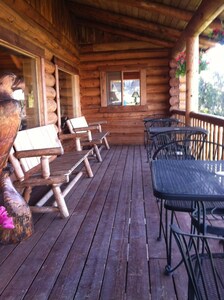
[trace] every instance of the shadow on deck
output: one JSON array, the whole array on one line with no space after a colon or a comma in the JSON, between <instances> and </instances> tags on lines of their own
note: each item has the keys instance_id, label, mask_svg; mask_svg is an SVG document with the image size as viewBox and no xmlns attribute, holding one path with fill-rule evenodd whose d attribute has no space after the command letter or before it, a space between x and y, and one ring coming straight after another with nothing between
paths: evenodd
<instances>
[{"instance_id":1,"label":"shadow on deck","mask_svg":"<svg viewBox=\"0 0 224 300\"><path fill-rule=\"evenodd\" d=\"M0 245L0 299L38 299L42 300L49 299L92 299L113 300L176 299L187 299L187 278L181 267L172 275L168 276L164 275L164 268L166 263L164 240L157 241L159 217L158 204L152 194L150 171L147 161L145 148L141 146L113 146L111 150L102 152L104 158L102 163L90 161L95 175L92 179L83 177L75 186L66 198L70 213L70 217L64 220L54 213L40 215L34 214L35 232L31 238L16 245ZM187 215L179 214L181 223L185 226Z\"/></svg>"}]
</instances>

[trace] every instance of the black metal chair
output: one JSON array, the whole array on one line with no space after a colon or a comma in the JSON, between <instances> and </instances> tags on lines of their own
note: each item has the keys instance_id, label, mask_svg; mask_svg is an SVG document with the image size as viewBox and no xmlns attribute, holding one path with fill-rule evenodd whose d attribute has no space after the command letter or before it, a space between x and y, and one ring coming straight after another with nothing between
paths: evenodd
<instances>
[{"instance_id":1,"label":"black metal chair","mask_svg":"<svg viewBox=\"0 0 224 300\"><path fill-rule=\"evenodd\" d=\"M174 128L170 127L160 131L160 132L154 134L152 138L152 159L158 158L165 159L187 159L191 158L195 159L199 152L201 148L199 146L206 140L208 132L204 129L199 127L178 127Z\"/></svg>"},{"instance_id":2,"label":"black metal chair","mask_svg":"<svg viewBox=\"0 0 224 300\"><path fill-rule=\"evenodd\" d=\"M224 236L224 201L217 202L213 202L207 201L206 202L198 203L197 209L193 212L192 217L192 224L199 233L206 234L211 234L219 236ZM224 144L220 144L215 142L205 141L203 147L198 155L197 159L217 161L218 160L224 160ZM219 176L220 183L224 185L224 170L217 170L217 175L215 176ZM205 220L209 216L210 220ZM218 222L218 224L215 224L216 219ZM215 169L215 164L214 167ZM224 194L223 197L224 199Z\"/></svg>"},{"instance_id":3,"label":"black metal chair","mask_svg":"<svg viewBox=\"0 0 224 300\"><path fill-rule=\"evenodd\" d=\"M147 133L148 128L152 126L153 122L153 120L162 119L166 118L165 119L169 118L170 117L165 114L153 114L148 116L143 119L145 129L144 127L144 145L146 149L148 142L148 131Z\"/></svg>"},{"instance_id":4,"label":"black metal chair","mask_svg":"<svg viewBox=\"0 0 224 300\"><path fill-rule=\"evenodd\" d=\"M150 132L150 128L153 127L167 127L178 126L179 124L183 124L179 119L167 117L166 118L162 117L164 118L149 118L144 120L144 124L145 128L144 133L144 142L147 153L147 157L148 161L149 161L151 157L152 147L152 136L153 136Z\"/></svg>"},{"instance_id":5,"label":"black metal chair","mask_svg":"<svg viewBox=\"0 0 224 300\"><path fill-rule=\"evenodd\" d=\"M149 115L143 119L143 121L144 123L150 121L154 119L158 119L161 118L159 119L164 118L169 118L171 117L166 114L161 114L163 113L159 114L153 114Z\"/></svg>"},{"instance_id":6,"label":"black metal chair","mask_svg":"<svg viewBox=\"0 0 224 300\"><path fill-rule=\"evenodd\" d=\"M220 238L208 236L191 234L183 233L176 225L172 225L171 228L173 237L174 236L183 259L188 276L188 299L207 300L213 299L220 300L224 300L224 255L223 248L220 244ZM218 251L212 252L214 251L210 250L214 248L217 247ZM224 239L221 239L223 243Z\"/></svg>"},{"instance_id":7,"label":"black metal chair","mask_svg":"<svg viewBox=\"0 0 224 300\"><path fill-rule=\"evenodd\" d=\"M198 233L207 234L213 234L221 236L224 236L224 227L219 224L216 226L210 222L206 221L206 216L211 216L215 219L224 219L224 202L213 202L207 201L202 203L198 202L197 208L190 202L174 200L165 200L163 206L163 201L162 199L160 209L160 226L159 237L161 237L162 225L162 210L164 205L165 211L165 235L167 239L167 265L165 271L167 274L175 270L178 266L178 263L173 269L171 266L172 233L169 229L169 224L173 224L174 220L175 212L187 212L191 213L192 223L192 232L196 229ZM171 142L160 147L154 155L153 159L181 159L214 160L224 159L224 145L206 140L202 135L200 139L185 139ZM224 185L224 176L220 174L220 180L222 180ZM170 221L167 213L171 212Z\"/></svg>"},{"instance_id":8,"label":"black metal chair","mask_svg":"<svg viewBox=\"0 0 224 300\"><path fill-rule=\"evenodd\" d=\"M163 135L163 139L160 140L160 145L153 155L153 160L158 159L170 159L174 160L181 159L187 160L196 159L201 155L207 135L207 131L199 128L185 128L181 129L181 131L171 131L168 133L168 137L164 138L164 134L160 134ZM195 208L191 202L174 200L167 200L159 199L160 203L160 210L159 233L158 240L161 239L163 223L163 206L165 209L165 233L164 231L166 242L167 260L167 264L165 268L165 273L168 274L174 271L178 267L178 263L175 267L171 267L172 250L172 234L169 227L169 224L173 224L175 215L175 212L185 212L192 213ZM169 211L170 213L170 222L169 219ZM166 143L166 142L171 139L171 141ZM162 140L163 144L161 144Z\"/></svg>"}]
</instances>

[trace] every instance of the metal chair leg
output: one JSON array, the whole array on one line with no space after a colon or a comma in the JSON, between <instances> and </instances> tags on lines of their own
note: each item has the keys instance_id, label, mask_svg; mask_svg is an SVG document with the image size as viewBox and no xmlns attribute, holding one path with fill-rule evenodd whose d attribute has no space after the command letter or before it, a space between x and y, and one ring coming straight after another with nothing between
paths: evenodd
<instances>
[{"instance_id":1,"label":"metal chair leg","mask_svg":"<svg viewBox=\"0 0 224 300\"><path fill-rule=\"evenodd\" d=\"M159 199L160 203L160 214L159 229L159 234L157 238L158 242L159 241L161 240L162 232L162 224L163 210L163 199Z\"/></svg>"}]
</instances>

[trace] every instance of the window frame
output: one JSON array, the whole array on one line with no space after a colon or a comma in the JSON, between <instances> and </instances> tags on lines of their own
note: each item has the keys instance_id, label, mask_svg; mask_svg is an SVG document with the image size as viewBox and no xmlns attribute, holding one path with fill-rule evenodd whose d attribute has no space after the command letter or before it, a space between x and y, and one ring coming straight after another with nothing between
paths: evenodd
<instances>
[{"instance_id":1,"label":"window frame","mask_svg":"<svg viewBox=\"0 0 224 300\"><path fill-rule=\"evenodd\" d=\"M69 75L71 75L71 79L72 87L71 86L72 92L72 96L74 107L75 113L76 114L71 117L81 116L81 111L80 90L80 78L78 69L72 66L71 65L55 56L54 58L55 68L56 89L56 93L57 113L58 119L57 123L59 132L62 132L62 128L61 117L62 117L61 113L61 109L60 92L59 73L60 71L65 73Z\"/></svg>"},{"instance_id":2,"label":"window frame","mask_svg":"<svg viewBox=\"0 0 224 300\"><path fill-rule=\"evenodd\" d=\"M15 36L14 33L0 26L0 32L1 30L0 37L1 37L0 46L9 49L25 56L29 58L34 60L35 76L35 92L37 99L37 106L36 110L37 114L37 124L33 127L42 125L40 124L45 124L46 120L44 109L45 90L44 85L43 79L44 61L44 49L37 46L23 38L20 40L15 40L19 43L14 44L14 40L11 38ZM32 128L31 126L27 128Z\"/></svg>"},{"instance_id":3,"label":"window frame","mask_svg":"<svg viewBox=\"0 0 224 300\"><path fill-rule=\"evenodd\" d=\"M119 108L123 110L123 109L130 110L130 108L143 107L146 105L146 69L142 67L137 66L130 66L132 67L128 67L110 68L100 69L100 83L101 103L101 107L104 108L116 109ZM134 105L127 106L123 105L123 103L120 105L108 105L107 92L107 73L110 72L114 72L121 72L122 75L124 71L125 72L132 72L130 71L136 72L140 72L140 104L136 106Z\"/></svg>"}]
</instances>

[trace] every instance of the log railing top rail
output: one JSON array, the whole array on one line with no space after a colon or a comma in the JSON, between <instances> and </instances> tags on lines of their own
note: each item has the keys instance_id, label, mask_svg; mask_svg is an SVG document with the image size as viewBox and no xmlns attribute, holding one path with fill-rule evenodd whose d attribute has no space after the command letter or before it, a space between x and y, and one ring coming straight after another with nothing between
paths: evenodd
<instances>
[{"instance_id":1,"label":"log railing top rail","mask_svg":"<svg viewBox=\"0 0 224 300\"><path fill-rule=\"evenodd\" d=\"M209 123L213 123L211 124L215 125L224 127L224 117L211 115L207 114L192 112L191 111L190 116L191 118L198 119L205 122ZM185 111L181 110L173 110L172 113L174 115L179 115L183 116L185 115Z\"/></svg>"},{"instance_id":2,"label":"log railing top rail","mask_svg":"<svg viewBox=\"0 0 224 300\"><path fill-rule=\"evenodd\" d=\"M215 125L224 127L224 117L221 117L207 114L191 112L190 115L191 118L198 119L205 122L214 124Z\"/></svg>"}]
</instances>

